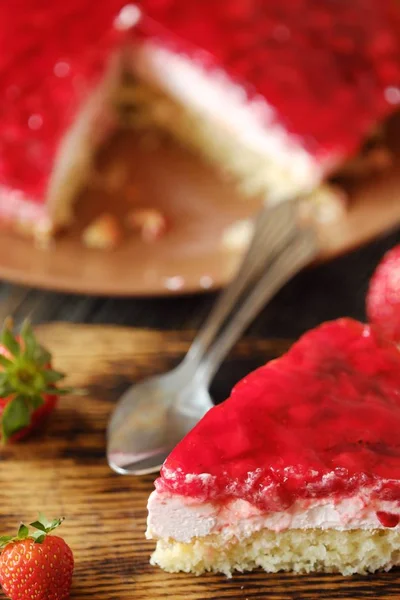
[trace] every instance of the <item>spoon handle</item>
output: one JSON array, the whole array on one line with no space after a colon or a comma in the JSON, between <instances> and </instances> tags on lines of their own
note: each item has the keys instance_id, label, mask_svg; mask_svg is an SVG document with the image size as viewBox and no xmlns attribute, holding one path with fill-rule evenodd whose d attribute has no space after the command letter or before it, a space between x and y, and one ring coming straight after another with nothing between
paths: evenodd
<instances>
[{"instance_id":1,"label":"spoon handle","mask_svg":"<svg viewBox=\"0 0 400 600\"><path fill-rule=\"evenodd\" d=\"M254 233L249 247L237 274L231 284L222 292L208 317L198 333L187 354L182 367L192 372L196 371L199 365L210 348L248 286L268 268L268 262L272 260L286 244L288 237L295 234L297 227L294 203L284 201L272 207L264 207L256 219Z\"/></svg>"},{"instance_id":2,"label":"spoon handle","mask_svg":"<svg viewBox=\"0 0 400 600\"><path fill-rule=\"evenodd\" d=\"M198 379L207 387L222 362L234 344L264 306L286 282L290 279L315 257L317 252L316 237L311 229L300 230L288 239L286 245L257 281L253 283L244 300L203 358L198 370Z\"/></svg>"}]
</instances>

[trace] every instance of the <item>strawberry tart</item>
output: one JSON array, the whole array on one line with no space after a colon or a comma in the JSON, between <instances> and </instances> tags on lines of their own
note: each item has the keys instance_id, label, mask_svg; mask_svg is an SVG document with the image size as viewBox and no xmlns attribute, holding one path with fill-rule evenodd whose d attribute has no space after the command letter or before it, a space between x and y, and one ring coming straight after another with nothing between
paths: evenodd
<instances>
[{"instance_id":1,"label":"strawberry tart","mask_svg":"<svg viewBox=\"0 0 400 600\"><path fill-rule=\"evenodd\" d=\"M385 340L370 326L348 319L327 323L305 334L285 355L250 374L236 386L227 402L211 409L167 458L149 501L147 537L158 541L151 562L166 570L192 572L217 571L230 576L234 570L243 571L261 567L268 572L292 570L298 572L322 571L349 574L387 570L400 563L400 353L395 345Z\"/></svg>"},{"instance_id":2,"label":"strawberry tart","mask_svg":"<svg viewBox=\"0 0 400 600\"><path fill-rule=\"evenodd\" d=\"M395 0L341 0L322 2L315 0L224 0L142 0L132 4L122 0L73 0L63 3L46 0L20 0L14 11L4 1L0 8L0 44L2 91L0 154L0 223L42 237L71 223L76 193L88 176L94 152L117 123L115 106L128 99L150 123L168 132L232 173L249 193L260 193L274 200L304 194L315 189L357 151L396 110L400 102L400 10Z\"/></svg>"}]
</instances>

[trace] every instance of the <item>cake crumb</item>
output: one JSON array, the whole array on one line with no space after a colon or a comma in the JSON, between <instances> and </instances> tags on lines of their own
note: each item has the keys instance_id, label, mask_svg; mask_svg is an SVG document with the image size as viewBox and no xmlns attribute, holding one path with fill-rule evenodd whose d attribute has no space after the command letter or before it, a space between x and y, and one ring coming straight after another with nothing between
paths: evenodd
<instances>
[{"instance_id":1,"label":"cake crumb","mask_svg":"<svg viewBox=\"0 0 400 600\"><path fill-rule=\"evenodd\" d=\"M239 250L243 250L250 244L254 229L254 222L250 219L247 219L241 220L235 222L224 230L222 236L222 244L225 249L236 251Z\"/></svg>"},{"instance_id":2,"label":"cake crumb","mask_svg":"<svg viewBox=\"0 0 400 600\"><path fill-rule=\"evenodd\" d=\"M332 184L324 184L316 189L306 197L299 203L300 219L303 222L311 222L324 224L327 223L334 223L339 221L346 215L349 202L349 197L345 190L340 186Z\"/></svg>"},{"instance_id":3,"label":"cake crumb","mask_svg":"<svg viewBox=\"0 0 400 600\"><path fill-rule=\"evenodd\" d=\"M161 238L165 233L167 229L167 222L165 216L158 209L150 208L145 208L139 209L139 208L130 212L127 217L127 225L130 229L139 233L144 242L153 242Z\"/></svg>"},{"instance_id":4,"label":"cake crumb","mask_svg":"<svg viewBox=\"0 0 400 600\"><path fill-rule=\"evenodd\" d=\"M83 232L82 236L82 240L85 246L89 248L108 250L114 249L120 242L122 238L122 233L121 228L115 216L107 213L104 213L93 220Z\"/></svg>"}]
</instances>

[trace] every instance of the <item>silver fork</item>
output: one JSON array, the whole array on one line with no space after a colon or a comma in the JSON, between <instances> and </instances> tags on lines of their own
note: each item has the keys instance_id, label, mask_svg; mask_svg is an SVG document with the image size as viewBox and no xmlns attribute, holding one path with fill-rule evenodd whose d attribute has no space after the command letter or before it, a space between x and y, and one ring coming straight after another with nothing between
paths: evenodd
<instances>
[{"instance_id":1,"label":"silver fork","mask_svg":"<svg viewBox=\"0 0 400 600\"><path fill-rule=\"evenodd\" d=\"M287 281L317 255L316 236L310 227L298 227L296 205L292 202L283 202L271 208L263 209L256 221L255 231L247 253L234 280L221 295L181 364L168 373L150 378L131 387L120 399L109 422L107 437L107 456L110 467L119 473L139 475L158 471L169 452L213 405L208 390L212 378L233 345L262 308Z\"/></svg>"}]
</instances>

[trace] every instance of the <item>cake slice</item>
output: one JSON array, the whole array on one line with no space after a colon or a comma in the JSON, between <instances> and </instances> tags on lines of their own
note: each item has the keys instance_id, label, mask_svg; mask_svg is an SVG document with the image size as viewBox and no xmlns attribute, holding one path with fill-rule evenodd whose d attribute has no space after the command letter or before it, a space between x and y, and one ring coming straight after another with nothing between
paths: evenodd
<instances>
[{"instance_id":1,"label":"cake slice","mask_svg":"<svg viewBox=\"0 0 400 600\"><path fill-rule=\"evenodd\" d=\"M149 501L147 537L158 541L151 563L171 572L182 571L199 574L205 571L222 572L229 576L236 570L243 571L261 567L268 572L287 571L304 572L321 571L348 574L387 570L400 562L400 354L396 346L384 340L371 327L349 319L342 319L321 326L304 335L285 355L250 374L235 387L229 399L210 410L167 458Z\"/></svg>"},{"instance_id":2,"label":"cake slice","mask_svg":"<svg viewBox=\"0 0 400 600\"><path fill-rule=\"evenodd\" d=\"M134 105L141 119L165 130L234 175L248 193L257 193L274 200L310 192L354 154L400 104L400 10L395 0L338 0L334 2L278 0L143 0L135 5L118 0L71 0L65 4L48 0L20 0L14 11L4 1L0 8L0 76L3 86L0 150L0 223L42 237L71 222L76 192L88 176L93 154L117 120L114 105ZM135 79L132 94L126 86L122 72Z\"/></svg>"}]
</instances>

